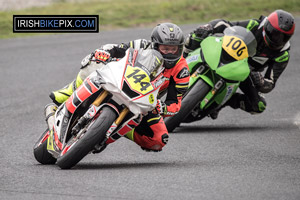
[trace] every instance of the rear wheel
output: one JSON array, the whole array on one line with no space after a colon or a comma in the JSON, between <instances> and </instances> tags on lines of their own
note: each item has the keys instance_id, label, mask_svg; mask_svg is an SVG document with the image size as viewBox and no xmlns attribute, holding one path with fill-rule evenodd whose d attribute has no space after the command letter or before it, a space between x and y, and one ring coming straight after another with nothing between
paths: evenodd
<instances>
[{"instance_id":1,"label":"rear wheel","mask_svg":"<svg viewBox=\"0 0 300 200\"><path fill-rule=\"evenodd\" d=\"M48 151L47 148L47 140L49 136L49 130L47 129L41 136L34 146L33 152L34 154L35 159L40 163L43 164L55 164L56 160Z\"/></svg>"},{"instance_id":2,"label":"rear wheel","mask_svg":"<svg viewBox=\"0 0 300 200\"><path fill-rule=\"evenodd\" d=\"M169 132L173 132L173 131L176 127L180 126L180 124L191 112L198 104L200 102L201 102L208 92L210 91L211 87L201 79L199 79L194 85L187 93L184 97L182 101L180 111L175 115L174 116L165 118L165 123L167 128Z\"/></svg>"},{"instance_id":3,"label":"rear wheel","mask_svg":"<svg viewBox=\"0 0 300 200\"><path fill-rule=\"evenodd\" d=\"M87 126L90 126L86 132L78 138L74 136L74 137L69 140L66 146L65 146L57 160L57 165L62 169L68 169L74 166L90 152L94 149L94 147L105 139L106 133L110 127L117 117L116 112L112 108L108 107L103 107L100 115L93 123Z\"/></svg>"}]
</instances>

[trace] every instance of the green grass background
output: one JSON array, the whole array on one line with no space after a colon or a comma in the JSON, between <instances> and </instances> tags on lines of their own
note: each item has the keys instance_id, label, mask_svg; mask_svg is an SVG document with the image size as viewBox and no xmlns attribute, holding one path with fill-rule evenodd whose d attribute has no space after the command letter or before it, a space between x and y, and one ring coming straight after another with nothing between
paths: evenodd
<instances>
[{"instance_id":1,"label":"green grass background","mask_svg":"<svg viewBox=\"0 0 300 200\"><path fill-rule=\"evenodd\" d=\"M0 12L0 38L22 37L35 34L31 34L13 33L13 15L89 15L99 15L100 27L100 31L105 30L134 27L152 27L158 23L165 22L172 22L177 24L204 23L217 18L221 18L231 20L241 20L251 18L257 18L261 15L267 15L277 9L282 9L292 13L295 17L300 15L300 0L212 0L126 0L86 0L81 3L70 3L63 0L57 0L57 2L45 7L37 7L21 10Z\"/></svg>"}]
</instances>

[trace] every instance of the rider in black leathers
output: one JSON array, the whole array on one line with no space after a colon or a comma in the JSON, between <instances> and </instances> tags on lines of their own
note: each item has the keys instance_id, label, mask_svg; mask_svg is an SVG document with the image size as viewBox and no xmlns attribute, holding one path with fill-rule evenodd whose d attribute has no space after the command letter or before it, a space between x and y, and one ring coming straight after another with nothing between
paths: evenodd
<instances>
[{"instance_id":1,"label":"rider in black leathers","mask_svg":"<svg viewBox=\"0 0 300 200\"><path fill-rule=\"evenodd\" d=\"M267 93L273 90L279 77L287 66L290 58L289 49L290 51L290 44L289 40L293 35L295 28L295 24L293 16L288 12L281 10L276 10L267 17L262 16L258 19L251 19L249 20L232 22L221 19L214 20L205 25L200 26L189 35L186 39L184 55L185 57L191 51L199 47L201 41L210 34L218 33L222 33L225 28L232 26L241 26L246 28L252 32L255 36L257 41L257 52L255 56L249 58L249 62L251 70L250 76L245 81L240 84L240 89L245 94L237 93L233 95L226 105L229 105L235 109L239 108L253 114L258 113L262 113L266 107L266 102L261 93ZM217 110L210 115L212 119L216 119L218 115L219 110ZM261 74L265 70L264 76Z\"/></svg>"}]
</instances>

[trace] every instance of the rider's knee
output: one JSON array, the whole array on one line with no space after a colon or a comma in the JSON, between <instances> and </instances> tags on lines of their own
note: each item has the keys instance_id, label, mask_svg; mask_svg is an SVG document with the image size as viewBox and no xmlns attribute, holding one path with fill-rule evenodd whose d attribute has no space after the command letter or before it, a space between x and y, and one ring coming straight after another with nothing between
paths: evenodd
<instances>
[{"instance_id":1,"label":"rider's knee","mask_svg":"<svg viewBox=\"0 0 300 200\"><path fill-rule=\"evenodd\" d=\"M162 149L168 142L169 137L167 133L165 133L159 137L148 138L148 142L145 143L141 145L140 143L141 148L147 151L161 151Z\"/></svg>"},{"instance_id":2,"label":"rider's knee","mask_svg":"<svg viewBox=\"0 0 300 200\"><path fill-rule=\"evenodd\" d=\"M159 137L155 138L157 139L153 138L154 139L151 147L150 148L150 149L155 150L162 150L163 147L168 143L169 135L166 133L165 133Z\"/></svg>"}]
</instances>

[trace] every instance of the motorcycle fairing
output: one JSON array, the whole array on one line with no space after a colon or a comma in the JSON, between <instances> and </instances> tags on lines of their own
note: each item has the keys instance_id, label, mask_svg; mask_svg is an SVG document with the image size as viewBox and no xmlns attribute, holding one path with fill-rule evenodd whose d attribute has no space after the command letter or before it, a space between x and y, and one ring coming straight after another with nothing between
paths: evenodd
<instances>
[{"instance_id":1,"label":"motorcycle fairing","mask_svg":"<svg viewBox=\"0 0 300 200\"><path fill-rule=\"evenodd\" d=\"M125 57L121 59L117 62L113 62L109 63L101 69L97 70L101 75L101 79L106 83L101 85L105 90L109 91L113 96L115 101L119 104L125 104L129 109L129 110L135 114L139 114L141 113L146 114L150 110L154 109L156 105L157 101L157 95L160 88L164 82L158 80L164 78L162 75L158 77L153 81L149 83L150 79L149 76L145 71L140 68L134 66L134 61L135 53L131 53L131 51L129 48ZM126 92L124 84L125 82L129 90L134 90L135 94L136 95L132 96ZM129 81L127 81L135 75L138 75L137 80L133 79ZM135 72L137 69L136 74L131 74ZM146 90L144 91L145 86L147 86ZM125 76L131 76L128 78Z\"/></svg>"},{"instance_id":2,"label":"motorcycle fairing","mask_svg":"<svg viewBox=\"0 0 300 200\"><path fill-rule=\"evenodd\" d=\"M210 66L212 70L216 70L218 68L220 61L222 50L222 38L218 37L214 37L210 36L211 37L208 37L204 40L201 42L200 47L201 45L203 55L206 63Z\"/></svg>"},{"instance_id":3,"label":"motorcycle fairing","mask_svg":"<svg viewBox=\"0 0 300 200\"><path fill-rule=\"evenodd\" d=\"M245 58L245 59L237 61L232 62L222 66L216 69L216 73L220 76L228 80L235 81L244 81L248 76L250 72L250 69L248 63L248 58Z\"/></svg>"},{"instance_id":4,"label":"motorcycle fairing","mask_svg":"<svg viewBox=\"0 0 300 200\"><path fill-rule=\"evenodd\" d=\"M201 110L203 110L207 108L214 102L221 106L225 104L237 90L239 86L239 83L227 83L222 87L226 87L225 88L224 90L220 90L221 92L217 94L214 94L212 89L210 91L201 102L200 105Z\"/></svg>"}]
</instances>

